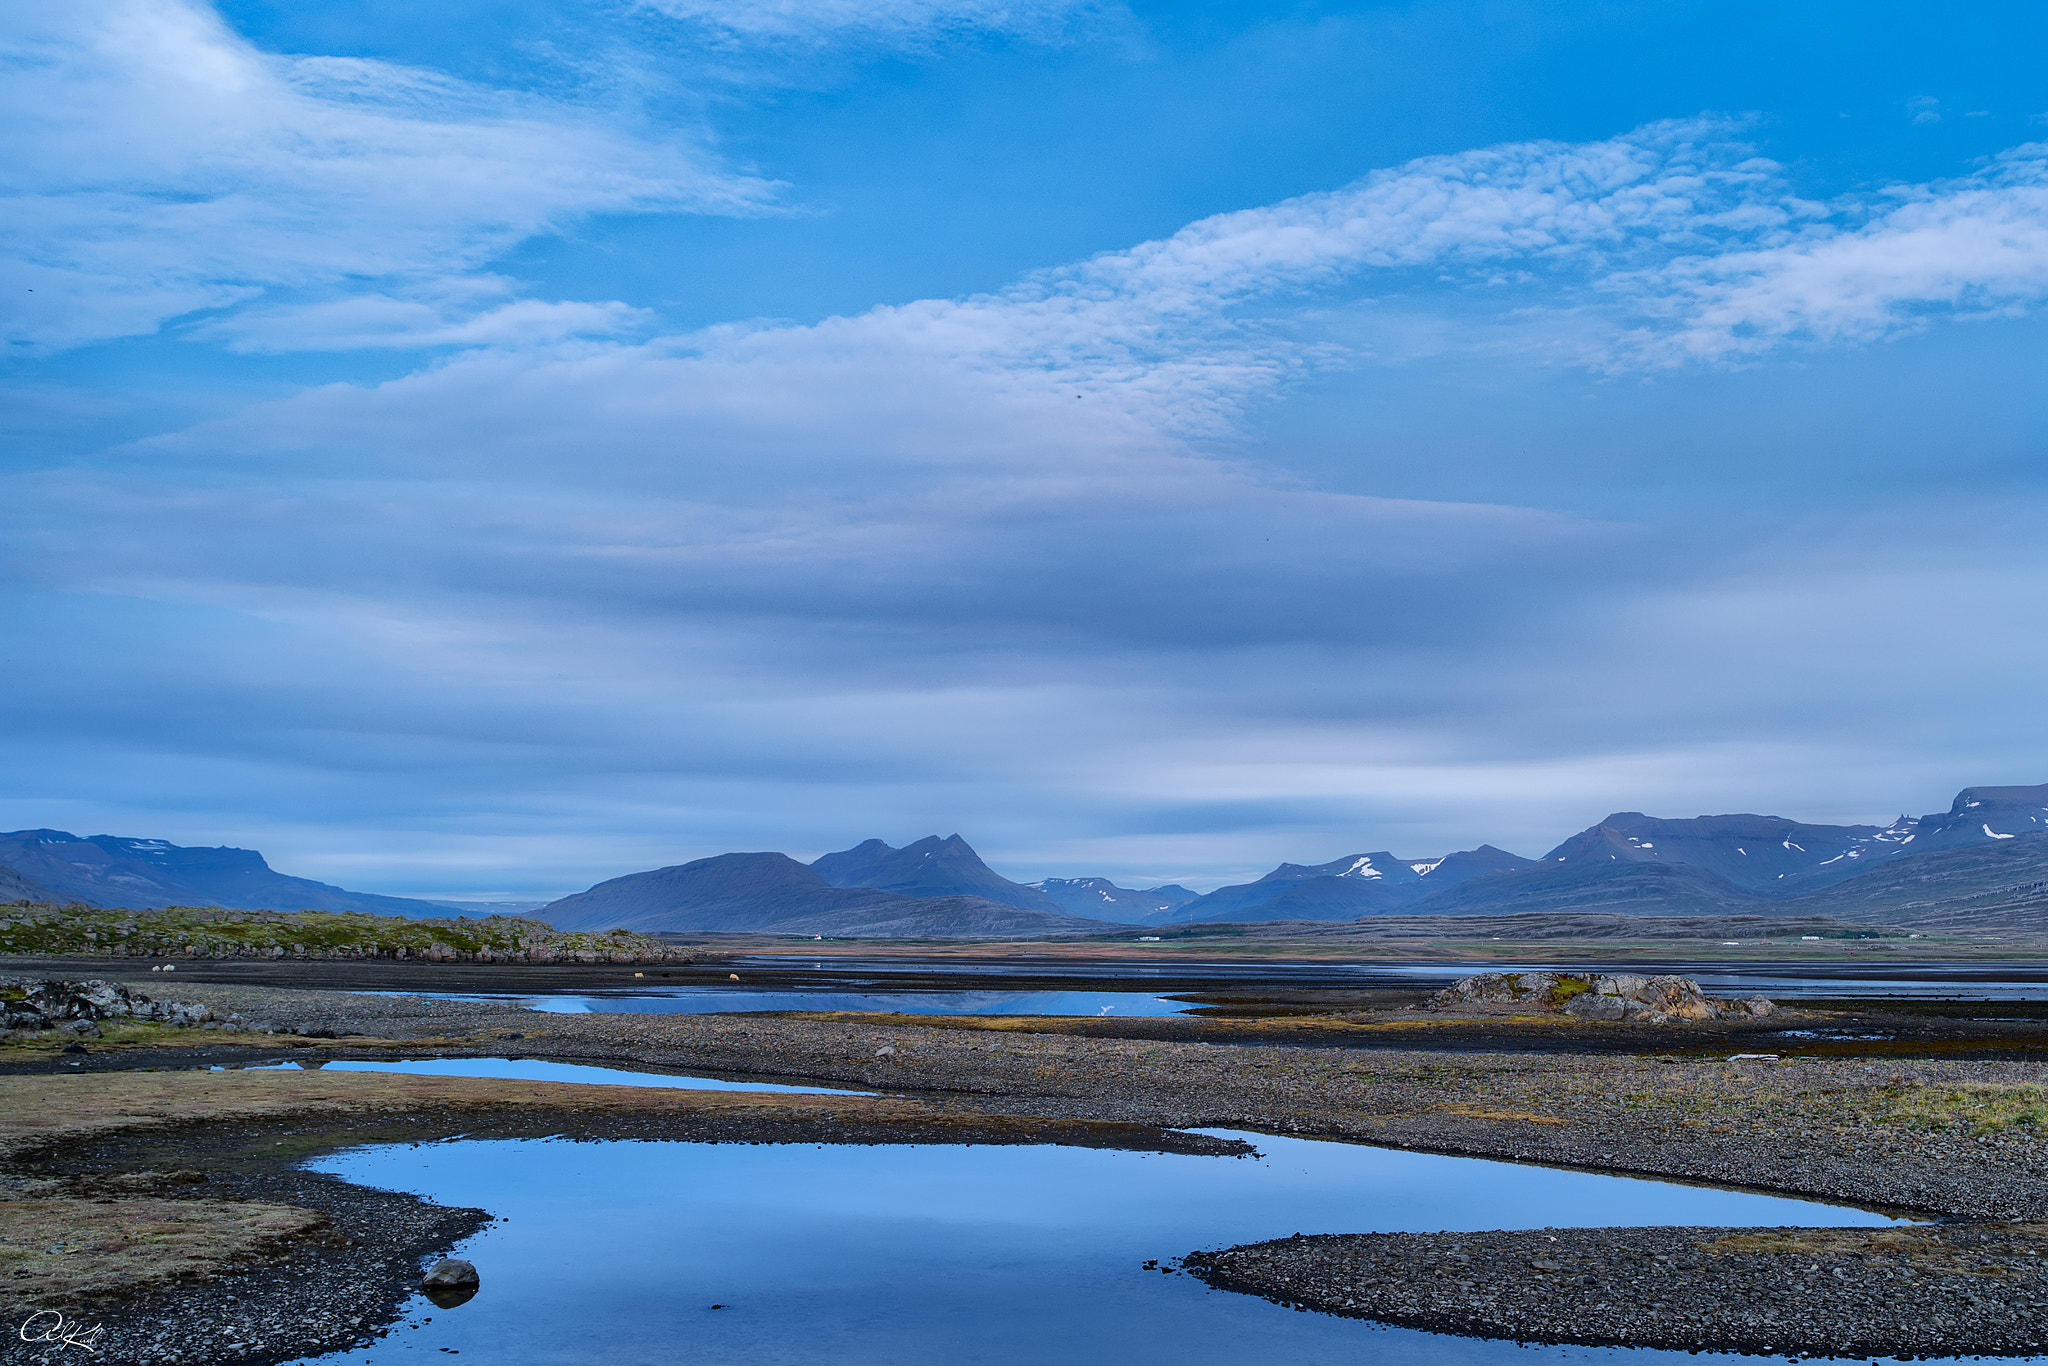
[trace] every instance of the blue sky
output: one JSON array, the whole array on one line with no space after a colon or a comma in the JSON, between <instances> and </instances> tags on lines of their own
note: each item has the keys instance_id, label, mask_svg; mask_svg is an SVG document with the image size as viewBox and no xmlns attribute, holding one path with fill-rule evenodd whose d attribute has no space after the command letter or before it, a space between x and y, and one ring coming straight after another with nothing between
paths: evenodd
<instances>
[{"instance_id":1,"label":"blue sky","mask_svg":"<svg viewBox=\"0 0 2048 1366\"><path fill-rule=\"evenodd\" d=\"M378 892L521 898L737 847L798 853L960 830L1004 872L1214 885L1290 860L1384 848L1415 857L1489 841L1534 854L1610 810L1767 812L1844 822L1942 808L1957 786L2044 778L2043 298L2048 298L2048 17L2030 5L1708 4L1096 5L1044 0L535 0L437 5L81 0L0 19L9 211L0 225L5 318L5 770L11 823L262 847L280 868Z\"/></svg>"}]
</instances>

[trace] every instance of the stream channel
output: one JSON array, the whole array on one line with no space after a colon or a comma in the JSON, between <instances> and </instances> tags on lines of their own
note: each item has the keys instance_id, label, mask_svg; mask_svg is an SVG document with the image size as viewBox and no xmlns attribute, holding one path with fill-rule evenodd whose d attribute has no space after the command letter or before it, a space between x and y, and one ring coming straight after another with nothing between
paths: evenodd
<instances>
[{"instance_id":1,"label":"stream channel","mask_svg":"<svg viewBox=\"0 0 2048 1366\"><path fill-rule=\"evenodd\" d=\"M739 1366L1230 1366L1588 1361L1681 1362L1688 1353L1509 1343L1452 1337L1288 1309L1155 1268L1189 1252L1299 1233L1655 1224L1877 1226L1895 1221L1854 1208L1707 1187L1249 1133L1258 1158L1166 1155L1054 1146L737 1144L473 1139L349 1150L314 1161L313 1169L501 1217L456 1250L479 1267L483 1287L469 1302L446 1310L417 1297L388 1337L321 1362L398 1363L462 1353L497 1366L585 1366L681 1361Z\"/></svg>"}]
</instances>

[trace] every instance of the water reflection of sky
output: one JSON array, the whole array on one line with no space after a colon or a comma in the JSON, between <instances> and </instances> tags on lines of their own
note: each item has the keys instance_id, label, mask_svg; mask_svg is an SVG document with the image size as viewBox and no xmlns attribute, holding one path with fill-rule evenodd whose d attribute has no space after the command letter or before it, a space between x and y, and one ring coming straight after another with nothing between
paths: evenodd
<instances>
[{"instance_id":1,"label":"water reflection of sky","mask_svg":"<svg viewBox=\"0 0 2048 1366\"><path fill-rule=\"evenodd\" d=\"M480 1267L482 1293L453 1311L416 1301L410 1323L383 1342L324 1361L393 1362L448 1347L498 1366L613 1366L621 1362L711 1361L726 1366L1046 1366L1264 1366L1425 1366L1618 1359L1641 1364L1687 1362L1688 1354L1466 1341L1287 1309L1142 1267L1144 1260L1300 1232L1509 1228L1591 1224L1883 1224L1884 1218L1858 1211L1751 1194L1324 1142L1246 1135L1263 1153L1258 1160L1131 1153L1045 1146L844 1146L476 1141L368 1149L321 1159L316 1169L505 1216L459 1250Z\"/></svg>"},{"instance_id":2,"label":"water reflection of sky","mask_svg":"<svg viewBox=\"0 0 2048 1366\"><path fill-rule=\"evenodd\" d=\"M313 1066L327 1072L369 1072L650 1087L665 1089L758 1091L815 1094L848 1094L865 1095L873 1093L832 1088L627 1070L538 1059L482 1058L438 1058L379 1061L345 1060L321 1061ZM307 1064L295 1061L257 1065L239 1070L280 1070L306 1068Z\"/></svg>"},{"instance_id":3,"label":"water reflection of sky","mask_svg":"<svg viewBox=\"0 0 2048 1366\"><path fill-rule=\"evenodd\" d=\"M1152 1017L1174 1015L1195 1008L1191 1003L1138 992L1078 991L970 991L868 992L803 990L757 990L711 985L629 993L512 995L447 993L402 993L439 999L507 1001L545 1012L702 1013L768 1011L848 1011L962 1015L1034 1015Z\"/></svg>"}]
</instances>

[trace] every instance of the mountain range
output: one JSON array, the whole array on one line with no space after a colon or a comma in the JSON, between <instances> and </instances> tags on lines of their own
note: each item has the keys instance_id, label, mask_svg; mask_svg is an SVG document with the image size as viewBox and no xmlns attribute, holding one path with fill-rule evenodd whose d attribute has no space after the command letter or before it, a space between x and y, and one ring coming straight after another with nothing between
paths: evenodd
<instances>
[{"instance_id":1,"label":"mountain range","mask_svg":"<svg viewBox=\"0 0 2048 1366\"><path fill-rule=\"evenodd\" d=\"M763 932L861 937L970 937L1102 932L1119 927L1106 921L1070 916L1042 891L1000 877L957 834L943 839L933 835L898 850L877 838L804 864L781 853L731 853L615 878L541 908L536 915L559 929L605 929L621 926L642 931Z\"/></svg>"},{"instance_id":2,"label":"mountain range","mask_svg":"<svg viewBox=\"0 0 2048 1366\"><path fill-rule=\"evenodd\" d=\"M1794 915L1951 928L2006 926L2048 928L2048 785L1965 788L1947 811L1875 825L1820 825L1749 813L1664 819L1637 812L1616 812L1534 860L1488 845L1435 858L1405 859L1386 851L1352 854L1314 865L1286 863L1257 879L1200 895L1173 884L1137 890L1097 877L1053 878L1023 885L994 872L960 836L929 836L898 849L876 838L804 863L777 852L733 853L614 878L532 912L560 928L759 932L864 937L962 937L1102 933L1130 926L1255 921L1347 922L1375 916L1495 916L1546 912L1673 916ZM0 897L132 906L186 904L246 909L325 909L419 916L443 915L453 904L360 893L276 872L252 849L183 847L164 841L36 829L0 834Z\"/></svg>"},{"instance_id":3,"label":"mountain range","mask_svg":"<svg viewBox=\"0 0 2048 1366\"><path fill-rule=\"evenodd\" d=\"M346 891L340 887L275 872L257 851L228 847L185 847L162 840L100 835L83 838L56 829L34 829L0 833L0 899L27 899L139 908L186 905L249 909L352 911L414 917L446 916L451 904Z\"/></svg>"},{"instance_id":4,"label":"mountain range","mask_svg":"<svg viewBox=\"0 0 2048 1366\"><path fill-rule=\"evenodd\" d=\"M1178 907L1197 899L1199 894L1173 883L1142 890L1119 887L1108 879L1097 877L1077 878L1051 878L1025 885L1044 893L1069 913L1085 916L1094 914L1110 920L1141 923L1164 917Z\"/></svg>"}]
</instances>

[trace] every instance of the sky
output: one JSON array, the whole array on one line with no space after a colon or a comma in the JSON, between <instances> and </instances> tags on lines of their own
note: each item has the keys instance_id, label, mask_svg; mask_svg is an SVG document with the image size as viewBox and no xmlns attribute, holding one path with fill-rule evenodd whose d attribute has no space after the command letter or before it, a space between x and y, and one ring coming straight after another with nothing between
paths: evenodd
<instances>
[{"instance_id":1,"label":"sky","mask_svg":"<svg viewBox=\"0 0 2048 1366\"><path fill-rule=\"evenodd\" d=\"M1611 811L1767 813L1845 823L1944 809L1960 786L2048 781L2048 382L2048 12L2035 5L1542 0L1172 5L1046 0L76 0L1 14L0 415L0 692L5 823L260 848L280 870L395 895L520 900L729 850L821 851L959 831L1002 873L1212 886L1359 851L1422 857L1488 842L1534 856Z\"/></svg>"}]
</instances>

